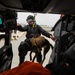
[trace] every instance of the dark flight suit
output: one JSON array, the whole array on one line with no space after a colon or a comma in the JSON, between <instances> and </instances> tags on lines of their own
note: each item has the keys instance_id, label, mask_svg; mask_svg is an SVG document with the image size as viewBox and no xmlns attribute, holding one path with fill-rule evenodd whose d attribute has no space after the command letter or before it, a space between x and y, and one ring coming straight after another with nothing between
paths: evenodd
<instances>
[{"instance_id":1,"label":"dark flight suit","mask_svg":"<svg viewBox=\"0 0 75 75\"><path fill-rule=\"evenodd\" d=\"M44 30L41 26L37 25L33 25L35 26L33 27L29 25L25 25L24 27L20 26L18 28L19 31L26 31L27 32L26 37L27 39L23 42L21 42L18 49L19 53L19 58L20 60L19 65L23 62L24 62L25 57L28 51L30 51L31 49L35 49L33 48L32 47L32 46L28 39L32 37L32 36L37 34L41 35L42 34L50 38L50 36L51 34ZM41 52L40 52L37 57L37 62L41 62L42 58Z\"/></svg>"}]
</instances>

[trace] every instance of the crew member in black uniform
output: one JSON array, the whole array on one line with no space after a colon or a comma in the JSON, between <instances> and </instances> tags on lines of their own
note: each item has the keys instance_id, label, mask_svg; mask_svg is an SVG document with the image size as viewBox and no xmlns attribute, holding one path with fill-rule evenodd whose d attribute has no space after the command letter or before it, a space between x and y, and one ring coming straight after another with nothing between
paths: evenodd
<instances>
[{"instance_id":1,"label":"crew member in black uniform","mask_svg":"<svg viewBox=\"0 0 75 75\"><path fill-rule=\"evenodd\" d=\"M28 51L30 51L31 49L35 49L30 46L32 46L29 40L29 38L30 38L37 34L40 35L42 34L46 36L47 37L51 38L53 41L55 39L51 34L46 31L41 27L35 23L34 24L35 20L34 22L34 16L30 15L29 15L26 20L28 24L29 25L25 25L23 28L21 25L18 25L18 30L21 31L26 31L27 32L25 41L21 42L18 48L19 54L19 62L20 60L19 65L24 62L25 57ZM42 56L40 52L37 57L37 62L41 62L42 58ZM27 43L27 47L26 45Z\"/></svg>"}]
</instances>

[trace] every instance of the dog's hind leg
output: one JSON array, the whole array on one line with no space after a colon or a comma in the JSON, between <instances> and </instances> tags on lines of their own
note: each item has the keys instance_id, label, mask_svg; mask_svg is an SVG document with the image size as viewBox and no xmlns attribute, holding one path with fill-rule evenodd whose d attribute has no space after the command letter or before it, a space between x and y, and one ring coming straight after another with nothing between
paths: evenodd
<instances>
[{"instance_id":1,"label":"dog's hind leg","mask_svg":"<svg viewBox=\"0 0 75 75\"><path fill-rule=\"evenodd\" d=\"M46 46L44 48L43 55L43 59L41 63L42 65L45 59L46 55L50 49L50 42L49 44L48 40L44 40L46 41Z\"/></svg>"},{"instance_id":2,"label":"dog's hind leg","mask_svg":"<svg viewBox=\"0 0 75 75\"><path fill-rule=\"evenodd\" d=\"M48 54L49 48L48 50L44 49L43 54L43 59L41 63L42 65L45 60L47 52Z\"/></svg>"},{"instance_id":3,"label":"dog's hind leg","mask_svg":"<svg viewBox=\"0 0 75 75\"><path fill-rule=\"evenodd\" d=\"M44 53L43 60L41 62L42 65L45 59L45 55Z\"/></svg>"}]
</instances>

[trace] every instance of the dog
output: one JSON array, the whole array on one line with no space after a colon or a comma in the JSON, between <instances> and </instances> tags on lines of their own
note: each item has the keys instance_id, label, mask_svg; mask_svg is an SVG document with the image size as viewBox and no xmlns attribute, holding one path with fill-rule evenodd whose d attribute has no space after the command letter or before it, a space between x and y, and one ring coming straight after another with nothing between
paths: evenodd
<instances>
[{"instance_id":1,"label":"dog","mask_svg":"<svg viewBox=\"0 0 75 75\"><path fill-rule=\"evenodd\" d=\"M51 47L53 51L53 46L45 37L41 36L36 36L38 37L35 36L31 38L30 41L32 44L32 46L38 48L36 49L35 50L35 51L31 50L30 53L30 59L33 63L35 59L39 53L40 52L43 50L43 60L41 60L41 63L42 65L45 59L46 54L47 54ZM35 54L35 55L32 60L32 52L36 53ZM43 47L44 49L45 50L42 49ZM36 50L37 50L38 51L36 51Z\"/></svg>"}]
</instances>

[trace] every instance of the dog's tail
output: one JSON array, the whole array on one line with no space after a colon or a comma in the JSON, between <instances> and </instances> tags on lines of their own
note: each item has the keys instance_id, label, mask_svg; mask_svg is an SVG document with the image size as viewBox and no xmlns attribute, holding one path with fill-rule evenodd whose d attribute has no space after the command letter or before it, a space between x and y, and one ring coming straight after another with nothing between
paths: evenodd
<instances>
[{"instance_id":1,"label":"dog's tail","mask_svg":"<svg viewBox=\"0 0 75 75\"><path fill-rule=\"evenodd\" d=\"M50 42L50 46L53 51L53 47L54 48L52 44Z\"/></svg>"}]
</instances>

